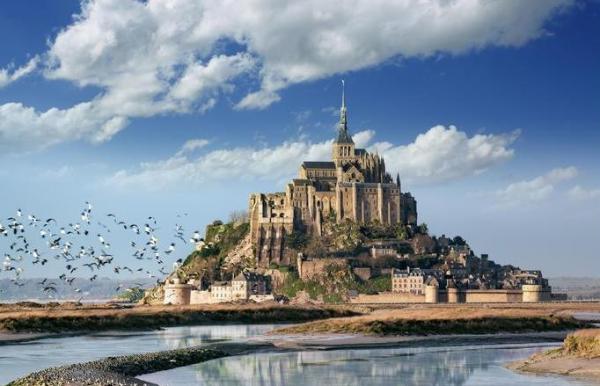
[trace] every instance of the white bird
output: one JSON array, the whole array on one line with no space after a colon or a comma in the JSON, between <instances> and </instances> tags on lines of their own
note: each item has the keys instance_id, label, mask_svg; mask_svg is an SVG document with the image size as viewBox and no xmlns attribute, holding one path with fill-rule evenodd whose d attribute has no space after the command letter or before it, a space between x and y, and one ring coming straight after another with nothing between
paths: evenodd
<instances>
[{"instance_id":1,"label":"white bird","mask_svg":"<svg viewBox=\"0 0 600 386\"><path fill-rule=\"evenodd\" d=\"M170 254L175 251L175 243L171 243L167 250L168 251L165 251L166 254Z\"/></svg>"}]
</instances>

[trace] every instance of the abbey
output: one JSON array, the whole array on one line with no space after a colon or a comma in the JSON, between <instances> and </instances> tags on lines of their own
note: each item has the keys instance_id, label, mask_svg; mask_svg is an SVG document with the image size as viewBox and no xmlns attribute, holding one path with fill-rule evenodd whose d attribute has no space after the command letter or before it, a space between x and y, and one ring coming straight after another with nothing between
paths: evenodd
<instances>
[{"instance_id":1,"label":"abbey","mask_svg":"<svg viewBox=\"0 0 600 386\"><path fill-rule=\"evenodd\" d=\"M292 180L286 187L285 192L271 193L252 193L249 200L250 232L258 265L264 267L273 262L280 264L290 264L286 260L284 244L285 235L295 231L305 232L311 235L321 235L323 219L335 219L336 222L351 221L363 224L377 222L390 225L399 224L415 226L417 222L417 214L416 201L410 193L402 193L399 174L395 182L386 169L384 160L380 155L369 153L364 149L356 148L348 129L347 111L343 92L337 136L332 144L332 159L328 161L304 161L300 167L298 178Z\"/></svg>"}]
</instances>

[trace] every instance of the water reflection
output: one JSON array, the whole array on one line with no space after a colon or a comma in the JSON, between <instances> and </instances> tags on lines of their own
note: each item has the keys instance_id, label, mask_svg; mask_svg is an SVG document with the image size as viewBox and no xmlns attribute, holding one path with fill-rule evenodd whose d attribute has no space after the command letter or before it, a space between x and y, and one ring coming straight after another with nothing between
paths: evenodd
<instances>
[{"instance_id":1,"label":"water reflection","mask_svg":"<svg viewBox=\"0 0 600 386\"><path fill-rule=\"evenodd\" d=\"M144 380L154 382L164 386L174 386L196 384L223 385L259 385L263 386L278 385L346 385L350 386L375 385L486 385L510 384L512 386L537 384L546 386L579 385L586 384L564 378L532 376L517 374L504 368L503 363L523 358L549 347L540 345L533 347L529 346L507 346L399 349L353 350L318 352L305 352L278 354L261 354L227 358L144 376Z\"/></svg>"},{"instance_id":2,"label":"water reflection","mask_svg":"<svg viewBox=\"0 0 600 386\"><path fill-rule=\"evenodd\" d=\"M44 368L98 359L103 357L165 350L188 347L223 340L241 340L262 334L281 325L233 325L177 327L167 328L163 330L134 332L105 332L74 337L51 338L0 346L0 384L4 384L19 377Z\"/></svg>"},{"instance_id":3,"label":"water reflection","mask_svg":"<svg viewBox=\"0 0 600 386\"><path fill-rule=\"evenodd\" d=\"M180 327L176 329L166 329L156 334L166 348L171 349L175 349L201 345L203 344L227 340L241 341L249 337L261 335L275 327L275 325L224 325L222 326L202 326Z\"/></svg>"}]
</instances>

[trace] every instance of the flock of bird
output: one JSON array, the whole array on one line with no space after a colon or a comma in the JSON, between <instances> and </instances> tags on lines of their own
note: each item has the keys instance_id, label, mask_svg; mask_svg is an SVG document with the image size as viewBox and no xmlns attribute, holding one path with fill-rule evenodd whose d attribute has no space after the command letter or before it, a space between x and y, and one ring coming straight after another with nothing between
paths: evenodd
<instances>
[{"instance_id":1,"label":"flock of bird","mask_svg":"<svg viewBox=\"0 0 600 386\"><path fill-rule=\"evenodd\" d=\"M127 272L141 276L145 275L150 278L155 278L158 284L161 280L161 276L168 275L166 260L170 258L180 241L185 244L198 242L202 240L199 232L195 230L188 240L185 236L185 231L182 225L176 224L173 230L173 239L178 241L170 242L166 248L162 248L156 233L159 228L154 217L148 216L144 224L130 223L112 213L96 218L92 205L87 201L80 215L80 221L61 225L53 218L41 219L33 214L25 215L21 209L17 210L14 216L7 218L5 223L0 222L0 238L7 241L8 249L4 254L2 271L11 275L10 281L17 286L23 286L23 276L28 263L33 265L60 264L64 267L58 278L78 293L82 291L77 286L77 279L93 281L110 269L117 275ZM116 230L127 233L129 242L130 256L128 266L117 262L123 258L116 259L111 250L110 234L114 234ZM57 292L57 284L51 278L44 278L38 283L40 290L50 297ZM173 261L173 269L177 268L182 262L181 258ZM119 285L114 291L120 291L123 287ZM188 216L186 213L176 217Z\"/></svg>"}]
</instances>

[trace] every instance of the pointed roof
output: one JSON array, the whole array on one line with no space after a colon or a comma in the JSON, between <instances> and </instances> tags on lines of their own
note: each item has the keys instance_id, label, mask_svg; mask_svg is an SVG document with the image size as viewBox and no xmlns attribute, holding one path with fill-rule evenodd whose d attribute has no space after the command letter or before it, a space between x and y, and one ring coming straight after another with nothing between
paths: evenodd
<instances>
[{"instance_id":1,"label":"pointed roof","mask_svg":"<svg viewBox=\"0 0 600 386\"><path fill-rule=\"evenodd\" d=\"M335 142L338 143L352 144L354 143L351 136L349 135L347 125L347 110L345 102L345 83L342 79L342 104L340 110L340 120L338 124L338 134L337 138Z\"/></svg>"}]
</instances>

